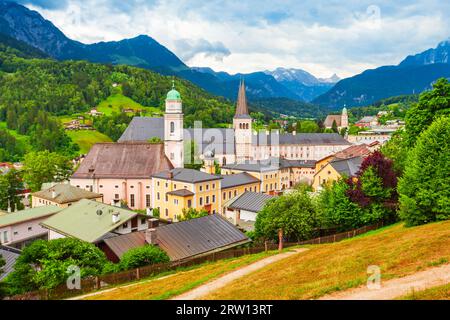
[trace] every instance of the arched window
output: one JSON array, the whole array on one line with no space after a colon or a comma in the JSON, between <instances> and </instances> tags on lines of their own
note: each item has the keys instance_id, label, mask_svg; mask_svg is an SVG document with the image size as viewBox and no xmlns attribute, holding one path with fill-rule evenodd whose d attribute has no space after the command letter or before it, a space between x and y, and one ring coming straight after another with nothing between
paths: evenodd
<instances>
[{"instance_id":1,"label":"arched window","mask_svg":"<svg viewBox=\"0 0 450 320\"><path fill-rule=\"evenodd\" d=\"M246 129L249 129L249 124L247 123L246 125Z\"/></svg>"},{"instance_id":2,"label":"arched window","mask_svg":"<svg viewBox=\"0 0 450 320\"><path fill-rule=\"evenodd\" d=\"M242 129L242 123L240 123L239 126L240 129Z\"/></svg>"},{"instance_id":3,"label":"arched window","mask_svg":"<svg viewBox=\"0 0 450 320\"><path fill-rule=\"evenodd\" d=\"M174 122L170 122L170 133L174 133L175 131L175 123Z\"/></svg>"},{"instance_id":4,"label":"arched window","mask_svg":"<svg viewBox=\"0 0 450 320\"><path fill-rule=\"evenodd\" d=\"M226 164L226 157L223 157L223 164L221 165L225 166Z\"/></svg>"}]
</instances>

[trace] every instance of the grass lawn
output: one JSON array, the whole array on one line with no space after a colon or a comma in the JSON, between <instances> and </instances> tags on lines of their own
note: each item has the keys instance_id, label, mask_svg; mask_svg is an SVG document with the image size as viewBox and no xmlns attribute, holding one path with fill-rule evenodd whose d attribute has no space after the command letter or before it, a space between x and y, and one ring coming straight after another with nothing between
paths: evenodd
<instances>
[{"instance_id":1,"label":"grass lawn","mask_svg":"<svg viewBox=\"0 0 450 320\"><path fill-rule=\"evenodd\" d=\"M97 131L85 130L80 130L76 131L66 131L67 135L76 143L80 146L80 154L87 154L92 146L96 143L105 142L111 142L112 140L107 136Z\"/></svg>"},{"instance_id":2,"label":"grass lawn","mask_svg":"<svg viewBox=\"0 0 450 320\"><path fill-rule=\"evenodd\" d=\"M119 93L117 93L110 96L105 100L100 103L97 107L98 111L103 113L106 115L110 115L114 112L119 113L122 106L125 109L142 110L145 114L149 115L154 114L162 114L162 112L159 108L151 107L146 107L123 95Z\"/></svg>"},{"instance_id":3,"label":"grass lawn","mask_svg":"<svg viewBox=\"0 0 450 320\"><path fill-rule=\"evenodd\" d=\"M405 228L401 223L351 239L332 244L310 246L311 250L296 255L270 265L230 284L204 298L211 299L305 299L316 298L337 291L359 286L366 283L368 277L366 268L371 265L378 265L381 270L382 281L411 274L444 263L450 260L450 221L445 221L412 228Z\"/></svg>"},{"instance_id":4,"label":"grass lawn","mask_svg":"<svg viewBox=\"0 0 450 320\"><path fill-rule=\"evenodd\" d=\"M450 283L445 285L439 286L421 291L413 292L410 294L400 298L399 300L450 300Z\"/></svg>"},{"instance_id":5,"label":"grass lawn","mask_svg":"<svg viewBox=\"0 0 450 320\"><path fill-rule=\"evenodd\" d=\"M30 149L29 141L29 137L25 135L22 135L18 133L14 130L11 130L7 128L7 123L5 122L0 122L0 129L4 129L8 131L10 134L16 138L16 141L20 146L22 150L29 151Z\"/></svg>"},{"instance_id":6,"label":"grass lawn","mask_svg":"<svg viewBox=\"0 0 450 320\"><path fill-rule=\"evenodd\" d=\"M89 300L158 300L167 299L181 294L229 272L276 253L276 251L272 251L267 253L261 253L208 263L171 273L170 275L166 274L160 275L156 278L143 281L124 287L120 287L115 290L86 298Z\"/></svg>"}]
</instances>

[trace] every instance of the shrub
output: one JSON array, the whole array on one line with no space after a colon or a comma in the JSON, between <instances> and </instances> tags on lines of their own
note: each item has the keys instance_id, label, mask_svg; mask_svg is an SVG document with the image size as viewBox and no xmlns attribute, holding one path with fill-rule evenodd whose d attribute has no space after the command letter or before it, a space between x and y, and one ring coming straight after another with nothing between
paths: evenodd
<instances>
[{"instance_id":1,"label":"shrub","mask_svg":"<svg viewBox=\"0 0 450 320\"><path fill-rule=\"evenodd\" d=\"M121 270L127 270L154 264L169 262L170 260L168 256L164 251L157 247L152 245L146 245L146 246L135 248L130 250L123 255L119 265Z\"/></svg>"},{"instance_id":2,"label":"shrub","mask_svg":"<svg viewBox=\"0 0 450 320\"><path fill-rule=\"evenodd\" d=\"M69 276L68 269L69 266L75 266L80 267L81 277L91 276L95 276L103 273L103 269L109 263L104 253L94 245L80 240L69 238L48 241L38 240L25 248L17 260L13 271L5 280L10 294L19 294L40 289L51 289L65 282Z\"/></svg>"}]
</instances>

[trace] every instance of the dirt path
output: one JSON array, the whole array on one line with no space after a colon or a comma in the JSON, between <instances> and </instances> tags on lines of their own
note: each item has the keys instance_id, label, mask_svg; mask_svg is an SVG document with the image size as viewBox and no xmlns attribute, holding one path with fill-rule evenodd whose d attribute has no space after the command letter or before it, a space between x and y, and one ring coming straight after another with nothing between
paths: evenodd
<instances>
[{"instance_id":1,"label":"dirt path","mask_svg":"<svg viewBox=\"0 0 450 320\"><path fill-rule=\"evenodd\" d=\"M432 268L427 270L415 273L411 275L400 278L384 281L381 282L381 289L368 289L366 286L335 293L322 297L318 300L389 300L404 296L409 294L413 291L419 291L438 286L450 283L450 264Z\"/></svg>"},{"instance_id":2,"label":"dirt path","mask_svg":"<svg viewBox=\"0 0 450 320\"><path fill-rule=\"evenodd\" d=\"M235 280L260 269L264 267L277 261L281 260L298 253L308 250L304 248L294 249L294 250L282 253L266 258L244 267L227 274L217 279L196 288L190 291L175 297L171 300L194 300L200 298L225 286Z\"/></svg>"}]
</instances>

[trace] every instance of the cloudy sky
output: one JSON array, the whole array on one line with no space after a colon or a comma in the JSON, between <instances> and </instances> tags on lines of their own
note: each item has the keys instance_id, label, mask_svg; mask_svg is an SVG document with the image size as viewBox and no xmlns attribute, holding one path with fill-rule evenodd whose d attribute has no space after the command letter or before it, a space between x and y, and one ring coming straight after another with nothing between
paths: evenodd
<instances>
[{"instance_id":1,"label":"cloudy sky","mask_svg":"<svg viewBox=\"0 0 450 320\"><path fill-rule=\"evenodd\" d=\"M417 53L427 49L450 37L450 1L434 0L365 1L357 0L340 1L300 0L282 1L264 0L232 0L226 1L206 0L164 0L16 0L39 12L71 38L87 43L116 40L133 37L142 34L149 35L174 52L190 66L207 66L219 71L226 71L231 73L259 71L278 67L301 68L319 77L328 77L335 73L342 77L351 76L369 68L398 63L409 54Z\"/></svg>"}]
</instances>

